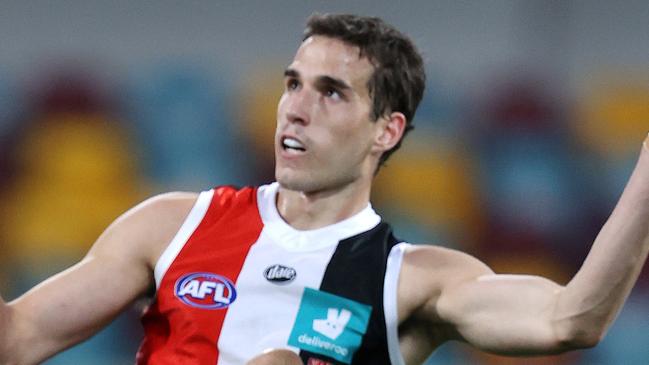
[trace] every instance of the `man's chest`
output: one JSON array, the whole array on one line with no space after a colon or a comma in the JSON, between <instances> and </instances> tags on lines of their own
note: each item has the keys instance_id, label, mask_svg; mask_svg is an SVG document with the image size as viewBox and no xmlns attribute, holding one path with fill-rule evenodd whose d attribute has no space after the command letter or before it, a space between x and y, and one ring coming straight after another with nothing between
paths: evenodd
<instances>
[{"instance_id":1,"label":"man's chest","mask_svg":"<svg viewBox=\"0 0 649 365\"><path fill-rule=\"evenodd\" d=\"M338 248L334 245L308 251L290 251L278 245L262 232L257 241L248 248L243 259L239 258L242 250L232 248L216 254L203 255L199 249L195 255L185 254L171 266L158 293L158 305L167 316L171 326L175 328L192 328L198 337L213 338L217 346L219 364L232 364L243 363L252 355L269 348L290 348L297 352L307 352L333 359L343 363L349 363L362 342L370 321L370 316L374 308L364 300L352 299L342 293L332 293L331 287L359 286L351 275L345 282L331 272L343 271L339 259L331 260ZM232 266L239 266L238 270L232 270ZM240 261L240 266L231 264Z\"/></svg>"}]
</instances>

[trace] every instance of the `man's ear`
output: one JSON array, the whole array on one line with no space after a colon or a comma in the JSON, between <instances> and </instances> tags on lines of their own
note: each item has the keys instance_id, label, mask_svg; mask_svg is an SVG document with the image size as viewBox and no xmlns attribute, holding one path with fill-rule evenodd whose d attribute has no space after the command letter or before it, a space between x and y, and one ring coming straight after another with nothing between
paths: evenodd
<instances>
[{"instance_id":1,"label":"man's ear","mask_svg":"<svg viewBox=\"0 0 649 365\"><path fill-rule=\"evenodd\" d=\"M374 143L374 149L378 152L384 152L394 147L401 139L405 131L406 125L406 118L402 112L393 112L386 116L382 117L377 121L378 125L376 137Z\"/></svg>"}]
</instances>

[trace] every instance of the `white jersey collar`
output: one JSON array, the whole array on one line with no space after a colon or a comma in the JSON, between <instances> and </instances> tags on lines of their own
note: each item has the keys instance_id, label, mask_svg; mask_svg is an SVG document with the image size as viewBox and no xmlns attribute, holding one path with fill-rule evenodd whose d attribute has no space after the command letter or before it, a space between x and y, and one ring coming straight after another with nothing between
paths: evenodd
<instances>
[{"instance_id":1,"label":"white jersey collar","mask_svg":"<svg viewBox=\"0 0 649 365\"><path fill-rule=\"evenodd\" d=\"M264 225L264 231L278 244L291 251L310 251L337 244L342 240L372 229L380 223L381 219L375 212L369 203L363 210L348 218L331 225L311 230L298 230L289 225L279 214L276 204L276 198L279 188L279 184L275 182L271 184L259 187L257 194L259 211Z\"/></svg>"}]
</instances>

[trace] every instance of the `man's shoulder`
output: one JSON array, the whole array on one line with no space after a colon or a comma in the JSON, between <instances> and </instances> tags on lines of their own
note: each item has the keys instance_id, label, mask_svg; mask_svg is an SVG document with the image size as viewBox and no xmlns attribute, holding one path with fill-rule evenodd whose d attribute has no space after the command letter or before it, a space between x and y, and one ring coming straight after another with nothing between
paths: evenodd
<instances>
[{"instance_id":1,"label":"man's shoulder","mask_svg":"<svg viewBox=\"0 0 649 365\"><path fill-rule=\"evenodd\" d=\"M410 245L405 249L403 263L403 273L417 277L427 277L426 281L437 290L450 286L465 280L470 280L484 274L491 273L491 269L484 263L475 257L467 253L455 249L432 245Z\"/></svg>"},{"instance_id":2,"label":"man's shoulder","mask_svg":"<svg viewBox=\"0 0 649 365\"><path fill-rule=\"evenodd\" d=\"M180 192L169 192L156 195L145 200L124 214L123 219L135 221L135 223L160 223L161 218L168 223L172 223L177 220L183 221L195 204L199 196L199 193L193 192Z\"/></svg>"},{"instance_id":3,"label":"man's shoulder","mask_svg":"<svg viewBox=\"0 0 649 365\"><path fill-rule=\"evenodd\" d=\"M144 201L143 203L150 205L170 205L171 208L176 208L179 206L188 205L192 205L196 201L200 194L201 193L196 192L178 191L173 191L171 192L167 192L155 195Z\"/></svg>"},{"instance_id":4,"label":"man's shoulder","mask_svg":"<svg viewBox=\"0 0 649 365\"><path fill-rule=\"evenodd\" d=\"M196 203L200 194L191 192L170 192L153 196L133 207L115 220L98 241L100 245L92 250L100 252L107 250L114 252L127 252L131 255L141 257L152 265L176 234Z\"/></svg>"},{"instance_id":5,"label":"man's shoulder","mask_svg":"<svg viewBox=\"0 0 649 365\"><path fill-rule=\"evenodd\" d=\"M434 245L410 245L405 249L399 283L399 301L404 310L400 316L409 316L414 310L429 306L434 307L437 299L443 291L450 290L465 281L474 279L482 275L492 273L488 266L473 256L458 250Z\"/></svg>"},{"instance_id":6,"label":"man's shoulder","mask_svg":"<svg viewBox=\"0 0 649 365\"><path fill-rule=\"evenodd\" d=\"M460 267L465 269L469 267L474 267L481 268L485 265L475 257L469 254L459 250L436 245L424 244L413 244L406 247L404 254L404 264L414 265L419 266L423 269L430 270L434 268L438 270L456 270Z\"/></svg>"}]
</instances>

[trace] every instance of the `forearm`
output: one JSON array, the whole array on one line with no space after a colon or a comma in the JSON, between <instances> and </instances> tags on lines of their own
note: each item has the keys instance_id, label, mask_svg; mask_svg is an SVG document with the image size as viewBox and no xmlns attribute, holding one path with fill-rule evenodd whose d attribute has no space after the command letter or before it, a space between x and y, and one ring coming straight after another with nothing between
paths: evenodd
<instances>
[{"instance_id":1,"label":"forearm","mask_svg":"<svg viewBox=\"0 0 649 365\"><path fill-rule=\"evenodd\" d=\"M8 328L6 339L6 353L0 352L0 364L37 364L65 349L87 338L106 325L145 291L150 282L148 272L145 268L137 269L135 264L131 261L105 257L99 258L89 256L77 264L53 276L31 289L23 295L7 304Z\"/></svg>"},{"instance_id":2,"label":"forearm","mask_svg":"<svg viewBox=\"0 0 649 365\"><path fill-rule=\"evenodd\" d=\"M582 267L565 288L560 292L554 313L554 319L559 337L580 346L592 345L600 339L619 311L630 292L643 266L649 250L649 147L646 141L635 169L616 207L597 237Z\"/></svg>"}]
</instances>

